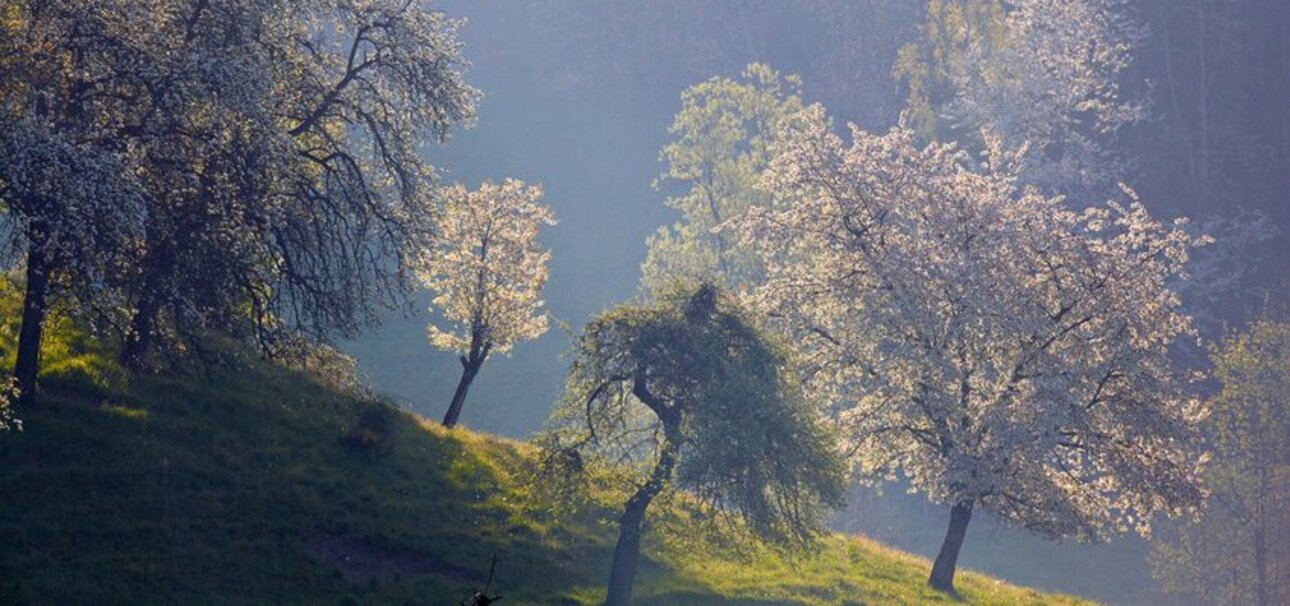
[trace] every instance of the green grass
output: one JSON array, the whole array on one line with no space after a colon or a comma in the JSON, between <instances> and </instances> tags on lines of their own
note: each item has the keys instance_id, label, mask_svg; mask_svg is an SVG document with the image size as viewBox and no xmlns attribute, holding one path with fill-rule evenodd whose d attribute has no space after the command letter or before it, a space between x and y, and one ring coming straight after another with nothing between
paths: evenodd
<instances>
[{"instance_id":1,"label":"green grass","mask_svg":"<svg viewBox=\"0 0 1290 606\"><path fill-rule=\"evenodd\" d=\"M54 353L42 399L21 412L27 429L0 435L0 604L456 604L484 581L493 554L499 559L493 589L506 595L506 604L598 604L613 545L619 493L596 488L580 506L553 511L533 485L534 451L529 445L462 430L447 432L422 419L328 390L303 375L254 362L209 369L201 374L132 379L130 387L104 385L100 377L115 376L108 362L89 360L73 373ZM959 576L960 600L926 589L927 562L862 539L827 537L815 553L792 559L766 549L698 539L700 526L677 500L661 502L651 525L637 586L639 604L1076 604L1073 598L1042 594L969 573ZM67 357L94 356L72 338Z\"/></svg>"}]
</instances>

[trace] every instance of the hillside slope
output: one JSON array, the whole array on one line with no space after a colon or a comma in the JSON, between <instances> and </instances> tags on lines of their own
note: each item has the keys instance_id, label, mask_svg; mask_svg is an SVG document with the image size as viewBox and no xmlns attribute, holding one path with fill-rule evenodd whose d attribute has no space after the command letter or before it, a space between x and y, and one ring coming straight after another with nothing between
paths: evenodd
<instances>
[{"instance_id":1,"label":"hillside slope","mask_svg":"<svg viewBox=\"0 0 1290 606\"><path fill-rule=\"evenodd\" d=\"M590 505L556 517L531 489L532 451L524 444L459 430L450 434L417 417L335 393L296 373L249 362L196 375L136 379L127 393L110 393L77 372L49 376L43 402L23 412L26 431L0 435L0 604L287 604L292 603L455 604L484 582L492 555L498 556L493 588L511 604L595 604L599 598L615 537L613 495L602 495ZM726 547L696 540L696 524L677 508L664 506L665 520L652 525L637 593L640 604L892 604L954 602L923 587L928 563L861 539L827 538L819 552L794 564L767 550ZM1080 603L1072 598L1040 594L967 573L958 582L967 604Z\"/></svg>"}]
</instances>

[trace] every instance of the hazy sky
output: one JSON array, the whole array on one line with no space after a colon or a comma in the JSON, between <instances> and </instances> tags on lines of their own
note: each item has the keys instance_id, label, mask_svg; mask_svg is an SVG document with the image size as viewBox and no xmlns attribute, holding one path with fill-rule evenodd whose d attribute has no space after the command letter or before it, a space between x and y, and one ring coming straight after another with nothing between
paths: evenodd
<instances>
[{"instance_id":1,"label":"hazy sky","mask_svg":"<svg viewBox=\"0 0 1290 606\"><path fill-rule=\"evenodd\" d=\"M474 63L467 77L485 93L475 128L458 133L448 144L431 155L447 181L460 181L473 188L482 180L515 177L544 186L544 202L553 209L560 224L547 229L541 239L554 251L545 301L555 320L552 331L538 341L519 344L509 358L497 357L488 362L473 385L461 422L476 429L522 437L540 426L559 390L566 366L560 355L570 338L559 322L576 329L594 312L634 296L647 235L674 217L650 183L660 169L656 153L666 140L666 129L678 103L680 90L631 90L559 87L537 79L507 53L476 53L474 49L513 34L517 21L498 18L502 2L448 3L450 14L466 14L472 19L462 32L467 54ZM350 346L374 386L432 417L442 416L461 370L453 355L431 349L425 338L426 313L411 318L392 317L386 325Z\"/></svg>"}]
</instances>

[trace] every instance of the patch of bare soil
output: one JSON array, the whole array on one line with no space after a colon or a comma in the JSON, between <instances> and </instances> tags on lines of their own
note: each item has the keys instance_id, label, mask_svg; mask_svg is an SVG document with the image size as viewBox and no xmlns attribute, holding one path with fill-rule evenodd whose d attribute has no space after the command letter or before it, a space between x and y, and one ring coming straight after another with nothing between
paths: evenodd
<instances>
[{"instance_id":1,"label":"patch of bare soil","mask_svg":"<svg viewBox=\"0 0 1290 606\"><path fill-rule=\"evenodd\" d=\"M365 583L374 580L384 582L402 578L430 575L465 584L480 584L484 579L475 571L442 561L422 553L405 549L394 549L376 545L366 540L319 532L305 538L304 545L309 555L326 564L334 566L347 581Z\"/></svg>"}]
</instances>

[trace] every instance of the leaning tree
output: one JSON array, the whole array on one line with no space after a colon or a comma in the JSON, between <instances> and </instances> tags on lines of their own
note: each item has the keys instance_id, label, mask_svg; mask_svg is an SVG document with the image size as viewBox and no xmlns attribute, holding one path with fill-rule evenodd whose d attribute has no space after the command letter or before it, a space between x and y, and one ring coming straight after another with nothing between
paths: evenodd
<instances>
[{"instance_id":1,"label":"leaning tree","mask_svg":"<svg viewBox=\"0 0 1290 606\"><path fill-rule=\"evenodd\" d=\"M909 481L911 487L951 507L951 522L929 581L936 588L951 590L955 564L972 511L983 507L1012 523L1048 536L1094 540L1116 531L1149 531L1153 514L1190 512L1202 499L1198 453L1193 449L1203 405L1186 394L1186 378L1171 361L1169 347L1192 331L1171 284L1182 277L1190 249L1204 241L1153 220L1137 199L1073 212L1062 201L1015 185L1016 159L992 144L984 172L972 171L952 145L917 146L912 131L899 127L880 137L852 127L850 144L815 120L802 120L806 128L785 130L774 146L777 153L763 182L775 204L749 214L738 226L743 244L763 251L769 276L750 298L800 350L808 384L836 402L855 470L865 478Z\"/></svg>"},{"instance_id":2,"label":"leaning tree","mask_svg":"<svg viewBox=\"0 0 1290 606\"><path fill-rule=\"evenodd\" d=\"M500 184L486 182L473 192L458 184L443 190L444 202L438 216L434 246L417 251L417 274L423 285L432 293L434 307L442 314L446 329L433 323L428 326L428 338L435 347L459 353L463 372L443 421L444 427L455 427L471 384L491 353L507 353L517 341L535 339L548 329L548 319L542 308L541 292L547 278L550 252L543 249L537 239L540 226L556 224L551 210L537 203L543 191L518 180L508 179Z\"/></svg>"},{"instance_id":3,"label":"leaning tree","mask_svg":"<svg viewBox=\"0 0 1290 606\"><path fill-rule=\"evenodd\" d=\"M831 435L815 409L797 390L784 348L752 323L741 308L711 285L664 292L649 306L621 306L594 317L577 341L565 398L553 417L557 427L554 442L592 455L597 464L617 464L630 480L631 494L619 519L619 535L610 570L606 605L630 605L646 510L654 498L671 487L687 489L719 513L735 515L759 536L781 540L807 540L818 524L821 508L840 504L842 474Z\"/></svg>"}]
</instances>

